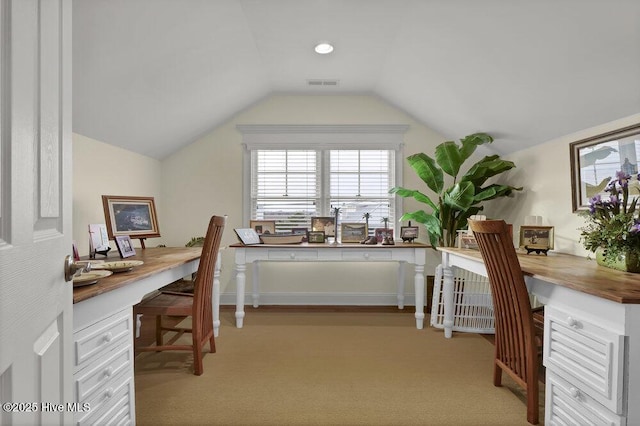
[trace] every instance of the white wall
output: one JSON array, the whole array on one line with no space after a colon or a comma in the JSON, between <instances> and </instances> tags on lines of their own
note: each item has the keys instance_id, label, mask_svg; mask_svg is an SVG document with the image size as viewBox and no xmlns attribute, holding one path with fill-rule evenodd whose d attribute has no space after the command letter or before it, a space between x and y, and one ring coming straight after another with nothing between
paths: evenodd
<instances>
[{"instance_id":1,"label":"white wall","mask_svg":"<svg viewBox=\"0 0 640 426\"><path fill-rule=\"evenodd\" d=\"M527 215L536 215L543 216L546 225L554 226L555 244L555 251L587 256L588 252L579 241L580 235L579 228L585 224L584 219L572 211L572 198L570 160L570 143L640 122L640 113L622 119L561 137L505 157L515 163L517 168L507 172L501 181L516 186L523 186L524 190L511 198L496 200L485 208L488 217L501 218L514 225L514 240L517 245L519 229Z\"/></svg>"},{"instance_id":2,"label":"white wall","mask_svg":"<svg viewBox=\"0 0 640 426\"><path fill-rule=\"evenodd\" d=\"M105 223L105 219L101 195L151 196L155 198L161 234L163 230L163 212L160 205L161 165L159 161L77 134L73 134L73 238L77 245L81 256L89 254L89 242L88 225L95 223ZM151 247L162 243L162 238L147 239L145 245ZM113 250L117 250L113 241L110 244ZM134 239L134 246L139 247L138 241Z\"/></svg>"},{"instance_id":3,"label":"white wall","mask_svg":"<svg viewBox=\"0 0 640 426\"><path fill-rule=\"evenodd\" d=\"M242 223L242 136L236 129L236 124L408 124L410 128L405 135L404 156L421 151L431 152L444 138L416 121L411 117L374 96L310 96L276 95L267 98L237 115L216 129L162 162L162 192L163 206L162 231L168 245L181 245L191 237L203 235L209 215L226 214L230 217L222 244L227 245L238 242L232 228L247 227L248 223ZM263 265L261 278L262 301L275 303L323 303L327 292L351 293L335 299L333 303L353 303L356 296L365 303L395 303L395 290L396 272L395 265L381 264L367 264L366 268L340 264L327 265L275 263ZM222 303L233 303L235 294L233 249L223 251L223 268L221 280ZM404 186L415 188L424 186L407 166L404 173ZM408 303L413 303L412 270L407 272L406 294ZM432 274L438 259L436 252L429 252L427 272ZM423 207L407 200L407 211ZM423 227L420 231L424 238L425 234ZM303 300L299 293L306 293Z\"/></svg>"}]
</instances>

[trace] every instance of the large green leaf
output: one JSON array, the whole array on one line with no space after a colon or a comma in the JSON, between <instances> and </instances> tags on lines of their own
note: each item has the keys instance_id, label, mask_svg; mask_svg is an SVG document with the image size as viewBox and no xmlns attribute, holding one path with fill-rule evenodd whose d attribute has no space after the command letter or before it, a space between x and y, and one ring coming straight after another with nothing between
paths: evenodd
<instances>
[{"instance_id":1,"label":"large green leaf","mask_svg":"<svg viewBox=\"0 0 640 426\"><path fill-rule=\"evenodd\" d=\"M513 162L501 159L496 155L485 157L473 165L461 179L461 181L470 181L476 186L481 186L489 178L495 176L516 167Z\"/></svg>"},{"instance_id":2,"label":"large green leaf","mask_svg":"<svg viewBox=\"0 0 640 426\"><path fill-rule=\"evenodd\" d=\"M435 150L435 158L438 164L442 169L446 173L450 176L456 177L462 164L463 164L464 160L456 143L452 141L446 141L437 146Z\"/></svg>"},{"instance_id":3,"label":"large green leaf","mask_svg":"<svg viewBox=\"0 0 640 426\"><path fill-rule=\"evenodd\" d=\"M420 191L407 189L402 187L394 187L388 192L397 194L399 196L406 198L414 198L415 200L428 205L434 210L438 210L438 206L426 195L422 194Z\"/></svg>"},{"instance_id":4,"label":"large green leaf","mask_svg":"<svg viewBox=\"0 0 640 426\"><path fill-rule=\"evenodd\" d=\"M407 221L411 220L423 224L428 232L429 241L434 248L438 246L438 242L442 234L441 225L439 220L434 213L430 214L425 213L425 212L422 210L410 213L405 213L400 219L400 221Z\"/></svg>"},{"instance_id":5,"label":"large green leaf","mask_svg":"<svg viewBox=\"0 0 640 426\"><path fill-rule=\"evenodd\" d=\"M460 213L460 215L456 217L455 230L466 228L467 224L467 219L473 215L476 215L485 208L482 206L471 206L470 208Z\"/></svg>"},{"instance_id":6,"label":"large green leaf","mask_svg":"<svg viewBox=\"0 0 640 426\"><path fill-rule=\"evenodd\" d=\"M460 148L460 152L463 162L471 156L478 146L489 143L493 143L493 138L489 135L485 133L476 133L465 137L466 138L461 139L462 147Z\"/></svg>"},{"instance_id":7,"label":"large green leaf","mask_svg":"<svg viewBox=\"0 0 640 426\"><path fill-rule=\"evenodd\" d=\"M485 201L493 199L504 196L508 196L515 190L521 191L523 187L514 187L506 185L494 184L481 189L476 195L475 193L474 202L478 202Z\"/></svg>"},{"instance_id":8,"label":"large green leaf","mask_svg":"<svg viewBox=\"0 0 640 426\"><path fill-rule=\"evenodd\" d=\"M444 185L444 178L442 170L437 165L434 159L423 153L422 153L412 155L407 158L409 164L420 178L431 190L439 194L441 193Z\"/></svg>"},{"instance_id":9,"label":"large green leaf","mask_svg":"<svg viewBox=\"0 0 640 426\"><path fill-rule=\"evenodd\" d=\"M445 192L443 200L444 203L458 210L462 210L463 211L467 209L474 203L475 187L471 182L459 182L452 187L450 191Z\"/></svg>"}]
</instances>

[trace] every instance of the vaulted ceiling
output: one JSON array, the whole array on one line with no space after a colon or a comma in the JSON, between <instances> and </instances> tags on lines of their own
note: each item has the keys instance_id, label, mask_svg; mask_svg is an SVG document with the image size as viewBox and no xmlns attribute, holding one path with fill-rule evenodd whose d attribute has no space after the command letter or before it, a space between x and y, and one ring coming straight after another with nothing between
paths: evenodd
<instances>
[{"instance_id":1,"label":"vaulted ceiling","mask_svg":"<svg viewBox=\"0 0 640 426\"><path fill-rule=\"evenodd\" d=\"M478 130L494 134L504 154L640 112L640 0L132 0L73 0L73 132L161 160L270 94L370 94L380 97L446 137L455 139ZM312 51L318 41L330 41L336 47L332 54L321 56ZM337 85L310 85L308 80L337 80Z\"/></svg>"}]
</instances>

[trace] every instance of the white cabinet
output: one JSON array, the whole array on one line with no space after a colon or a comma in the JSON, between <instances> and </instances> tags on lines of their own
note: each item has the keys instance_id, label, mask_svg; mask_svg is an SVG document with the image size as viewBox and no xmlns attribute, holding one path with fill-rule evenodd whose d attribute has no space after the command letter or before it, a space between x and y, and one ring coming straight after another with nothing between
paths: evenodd
<instances>
[{"instance_id":1,"label":"white cabinet","mask_svg":"<svg viewBox=\"0 0 640 426\"><path fill-rule=\"evenodd\" d=\"M134 357L132 336L133 330L132 309L129 307L74 332L74 394L79 406L88 409L76 412L74 420L77 425L88 424L135 424L135 414L133 376Z\"/></svg>"},{"instance_id":2,"label":"white cabinet","mask_svg":"<svg viewBox=\"0 0 640 426\"><path fill-rule=\"evenodd\" d=\"M547 305L545 312L544 364L547 369L546 402L547 417L554 424L575 424L584 425L609 424L614 425L625 424L625 390L624 386L625 366L624 362L625 350L625 336L597 325L584 314L577 310L571 312Z\"/></svg>"}]
</instances>

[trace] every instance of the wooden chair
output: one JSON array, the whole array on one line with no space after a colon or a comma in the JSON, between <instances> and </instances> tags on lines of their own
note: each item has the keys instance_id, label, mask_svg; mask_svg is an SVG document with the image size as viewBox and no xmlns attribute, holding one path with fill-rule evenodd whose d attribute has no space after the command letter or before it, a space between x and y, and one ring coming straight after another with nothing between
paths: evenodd
<instances>
[{"instance_id":1,"label":"wooden chair","mask_svg":"<svg viewBox=\"0 0 640 426\"><path fill-rule=\"evenodd\" d=\"M487 270L494 304L495 326L494 386L501 386L502 372L506 372L520 386L526 390L527 400L527 421L532 424L539 424L539 358L542 352L543 311L539 309L532 310L530 301L524 278L507 224L501 220L469 221L469 225L476 239Z\"/></svg>"},{"instance_id":2,"label":"wooden chair","mask_svg":"<svg viewBox=\"0 0 640 426\"><path fill-rule=\"evenodd\" d=\"M211 353L215 353L215 343L213 331L212 304L212 291L215 265L225 224L225 218L220 216L211 216L194 285L194 293L162 292L143 301L134 307L134 316L140 314L144 317L156 317L156 346L136 348L136 352L173 350L182 351L193 351L194 365L194 375L201 375L203 371L203 348L209 341ZM192 328L187 328L163 325L163 316L182 317L192 317ZM192 333L192 343L188 345L184 344L173 344L185 333ZM165 331L172 331L176 333L169 341L163 343L163 335Z\"/></svg>"}]
</instances>

